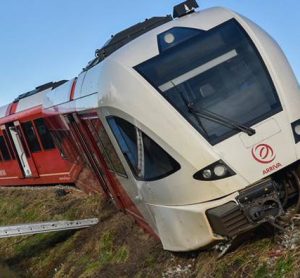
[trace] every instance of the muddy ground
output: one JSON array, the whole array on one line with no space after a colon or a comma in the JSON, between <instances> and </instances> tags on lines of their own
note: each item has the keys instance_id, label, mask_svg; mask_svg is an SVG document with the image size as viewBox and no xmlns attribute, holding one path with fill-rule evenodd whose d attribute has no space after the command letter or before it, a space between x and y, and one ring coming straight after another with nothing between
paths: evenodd
<instances>
[{"instance_id":1,"label":"muddy ground","mask_svg":"<svg viewBox=\"0 0 300 278\"><path fill-rule=\"evenodd\" d=\"M293 222L284 233L279 233L269 228L262 228L242 238L230 252L221 258L218 258L219 252L214 249L184 253L174 253L162 250L161 244L138 227L130 217L116 210L112 203L105 201L100 195L88 196L76 190L69 189L67 195L57 194L57 187L39 190L10 189L0 190L0 225L5 225L43 221L87 218L92 217L99 217L99 224L90 228L78 231L68 231L5 239L0 239L0 277L97 277L162 277L166 278L175 277L300 277L300 231L298 227L299 220L295 218Z\"/></svg>"}]
</instances>

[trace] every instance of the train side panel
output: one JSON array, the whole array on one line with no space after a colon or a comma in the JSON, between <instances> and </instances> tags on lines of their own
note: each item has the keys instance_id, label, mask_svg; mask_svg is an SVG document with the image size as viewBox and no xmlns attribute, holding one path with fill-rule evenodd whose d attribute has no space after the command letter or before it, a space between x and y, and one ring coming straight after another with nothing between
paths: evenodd
<instances>
[{"instance_id":1,"label":"train side panel","mask_svg":"<svg viewBox=\"0 0 300 278\"><path fill-rule=\"evenodd\" d=\"M42 185L43 184L70 184L74 182L80 170L77 165L68 161L63 158L50 133L43 114L41 105L44 95L51 89L47 89L16 101L10 105L1 108L1 114L0 123L1 127L0 136L0 186Z\"/></svg>"}]
</instances>

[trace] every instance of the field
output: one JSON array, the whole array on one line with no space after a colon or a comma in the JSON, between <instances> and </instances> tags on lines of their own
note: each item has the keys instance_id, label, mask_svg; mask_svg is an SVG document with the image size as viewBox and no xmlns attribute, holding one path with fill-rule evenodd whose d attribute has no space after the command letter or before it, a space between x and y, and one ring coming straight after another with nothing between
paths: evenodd
<instances>
[{"instance_id":1,"label":"field","mask_svg":"<svg viewBox=\"0 0 300 278\"><path fill-rule=\"evenodd\" d=\"M0 239L0 277L56 277L105 277L141 277L236 277L300 277L300 227L298 230L298 219L294 218L293 224L280 233L265 227L249 234L238 240L232 250L223 257L218 258L220 253L215 249L185 253L174 253L162 250L161 244L138 227L130 217L116 210L113 205L97 195L88 196L75 189L66 190L67 195L57 194L57 188L49 188L36 190L26 189L0 189L0 225L5 225L54 220L69 220L94 217L99 217L99 224L90 228L78 231L68 231L5 239Z\"/></svg>"}]
</instances>

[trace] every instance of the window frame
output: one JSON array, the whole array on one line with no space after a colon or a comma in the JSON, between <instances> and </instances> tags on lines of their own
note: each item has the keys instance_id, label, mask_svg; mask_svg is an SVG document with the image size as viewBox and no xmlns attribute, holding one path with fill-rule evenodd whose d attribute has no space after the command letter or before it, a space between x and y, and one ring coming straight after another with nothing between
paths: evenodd
<instances>
[{"instance_id":1,"label":"window frame","mask_svg":"<svg viewBox=\"0 0 300 278\"><path fill-rule=\"evenodd\" d=\"M16 158L17 154L15 153L14 144L11 140L9 133L5 128L3 131L2 129L2 135L4 138L4 140L8 149L11 159L12 160L16 160ZM9 131L9 127L8 125L8 129Z\"/></svg>"},{"instance_id":2,"label":"window frame","mask_svg":"<svg viewBox=\"0 0 300 278\"><path fill-rule=\"evenodd\" d=\"M5 138L3 134L1 134L0 137L0 150L3 163L4 162L12 161L13 160L9 151L9 149L6 142ZM1 146L1 144L2 142L5 148L5 152L7 153L8 157L9 158L5 158L5 155L3 155L3 150Z\"/></svg>"},{"instance_id":3,"label":"window frame","mask_svg":"<svg viewBox=\"0 0 300 278\"><path fill-rule=\"evenodd\" d=\"M39 137L35 126L33 120L30 120L25 122L19 123L21 124L21 128L24 135L24 139L26 140L27 145L29 149L29 152L32 154L42 152L45 150L43 148ZM26 131L24 127L24 125L28 124L29 123L30 123L32 127L32 129L34 133L34 135L38 144L39 150L32 151L31 144L29 140L28 141L28 136Z\"/></svg>"},{"instance_id":4,"label":"window frame","mask_svg":"<svg viewBox=\"0 0 300 278\"><path fill-rule=\"evenodd\" d=\"M42 149L42 151L51 151L56 149L56 146L52 137L50 131L47 126L45 120L42 118L37 118L31 121L34 126L35 132L36 130L36 135L37 139L39 142ZM41 135L37 121L42 121L42 125L45 127L51 141L52 145L50 148L46 146L47 142L43 139L45 137L41 136Z\"/></svg>"},{"instance_id":5,"label":"window frame","mask_svg":"<svg viewBox=\"0 0 300 278\"><path fill-rule=\"evenodd\" d=\"M206 31L214 31L221 27L222 25L234 23L246 39L248 43L252 48L256 55L257 59L261 66L266 78L274 92L273 96L276 100L276 107L269 112L261 115L247 122L241 124L252 126L256 125L264 120L268 119L273 116L283 111L282 101L281 101L278 88L277 88L265 61L253 40L249 35L244 28L236 19L232 18ZM216 139L212 137L207 137L202 130L200 124L199 126L195 124L195 121L188 117L173 104L167 98L165 92L161 90L157 84L145 74L141 68L143 65L155 60L165 55L168 55L169 51L166 50L134 66L133 69L142 77L163 97L168 101L168 102L180 115L185 120L211 145L214 146L228 139L241 132L240 130L232 129L218 137ZM170 52L172 49L170 47ZM198 121L197 119L194 120Z\"/></svg>"},{"instance_id":6,"label":"window frame","mask_svg":"<svg viewBox=\"0 0 300 278\"><path fill-rule=\"evenodd\" d=\"M106 117L107 122L116 141L119 147L120 151L125 159L135 179L139 181L143 181L150 182L159 180L169 176L180 170L181 166L178 161L174 158L149 136L139 128L130 122L118 116L111 115ZM122 144L126 144L127 149L127 145L125 139L124 139L117 123L114 119L119 119L133 126L135 130L136 134L136 144L137 148L136 150L138 163L140 159L139 155L145 156L144 144L144 136L148 137L151 141L159 147L176 165L172 170L160 175L149 178L142 177L137 174L137 170L128 157L123 151ZM117 133L121 136L123 142L121 143L116 134L111 124L112 120L117 129ZM141 172L145 173L146 166L145 165L145 158L143 168ZM142 152L140 151L143 147Z\"/></svg>"},{"instance_id":7,"label":"window frame","mask_svg":"<svg viewBox=\"0 0 300 278\"><path fill-rule=\"evenodd\" d=\"M89 127L87 128L92 128L95 135L92 136L97 136L96 138L98 139L96 143L101 145L101 147L98 146L105 162L107 165L108 170L116 174L121 177L128 178L128 176L125 169L123 164L120 159L119 156L116 151L109 136L102 123L98 117L97 117L93 119L87 119L86 123ZM120 164L122 168L122 172L118 170L116 165L111 157L108 152L103 141L103 139L100 135L98 130L93 121L95 119L99 121L101 125L101 130L104 135L108 141L108 142L115 153L116 159L118 159Z\"/></svg>"}]
</instances>

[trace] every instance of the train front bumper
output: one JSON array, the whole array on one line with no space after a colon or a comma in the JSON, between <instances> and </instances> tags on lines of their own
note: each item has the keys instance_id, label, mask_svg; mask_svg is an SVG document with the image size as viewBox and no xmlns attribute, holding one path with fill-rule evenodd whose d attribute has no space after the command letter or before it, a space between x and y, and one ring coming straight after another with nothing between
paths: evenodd
<instances>
[{"instance_id":1,"label":"train front bumper","mask_svg":"<svg viewBox=\"0 0 300 278\"><path fill-rule=\"evenodd\" d=\"M204 203L181 206L168 206L148 205L154 217L158 234L162 242L164 249L172 251L186 251L198 249L206 246L215 241L233 237L257 226L261 223L275 221L276 217L283 214L283 210L275 187L273 181L267 180L225 197L217 200Z\"/></svg>"}]
</instances>

